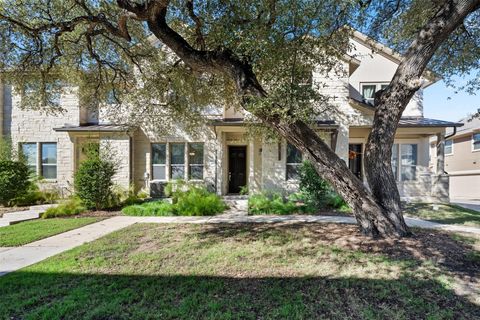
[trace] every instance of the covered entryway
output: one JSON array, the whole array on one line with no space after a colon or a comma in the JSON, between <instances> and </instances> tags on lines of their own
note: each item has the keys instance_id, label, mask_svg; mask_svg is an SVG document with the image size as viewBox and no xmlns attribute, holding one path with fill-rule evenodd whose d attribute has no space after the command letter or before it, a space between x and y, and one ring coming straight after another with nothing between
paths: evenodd
<instances>
[{"instance_id":1,"label":"covered entryway","mask_svg":"<svg viewBox=\"0 0 480 320\"><path fill-rule=\"evenodd\" d=\"M246 186L247 182L247 146L228 146L228 193L235 194L240 193L242 187Z\"/></svg>"},{"instance_id":2,"label":"covered entryway","mask_svg":"<svg viewBox=\"0 0 480 320\"><path fill-rule=\"evenodd\" d=\"M349 144L349 167L353 174L356 176L361 180L363 180L362 173L363 159L362 148L363 144Z\"/></svg>"}]
</instances>

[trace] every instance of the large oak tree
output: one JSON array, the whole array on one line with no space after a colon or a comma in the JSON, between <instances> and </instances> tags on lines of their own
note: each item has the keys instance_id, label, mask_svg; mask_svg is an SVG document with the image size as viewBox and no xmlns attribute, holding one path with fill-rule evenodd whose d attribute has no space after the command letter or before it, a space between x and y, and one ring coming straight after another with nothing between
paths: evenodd
<instances>
[{"instance_id":1,"label":"large oak tree","mask_svg":"<svg viewBox=\"0 0 480 320\"><path fill-rule=\"evenodd\" d=\"M400 199L390 164L391 149L398 122L408 102L422 84L422 77L427 67L448 79L453 75L477 68L479 63L479 16L480 0L449 0L445 1L395 0L378 1L328 0L324 1L296 0L146 0L142 1L50 0L4 0L0 6L0 68L6 81L10 81L18 88L38 89L24 90L22 104L28 107L52 105L54 96L63 81L80 85L80 96L84 105L94 105L112 95L117 102L136 107L133 117L141 118L148 112L156 112L175 119L196 122L210 105L228 105L245 108L255 119L292 143L310 160L319 174L329 182L351 207L362 231L371 236L403 236L409 233L401 213ZM347 166L316 133L311 123L312 117L327 113L338 112L316 88L301 85L304 75L312 70L331 74L349 49L348 35L351 30L344 25L350 25L368 32L403 53L403 58L389 86L376 95L376 112L366 148L366 172L370 190L348 170ZM473 80L468 88L474 92L479 83Z\"/></svg>"}]
</instances>

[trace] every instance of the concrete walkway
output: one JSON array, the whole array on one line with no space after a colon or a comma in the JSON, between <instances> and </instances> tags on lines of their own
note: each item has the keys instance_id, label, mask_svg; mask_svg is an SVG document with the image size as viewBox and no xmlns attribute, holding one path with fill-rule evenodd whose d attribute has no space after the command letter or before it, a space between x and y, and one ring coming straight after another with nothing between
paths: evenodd
<instances>
[{"instance_id":1,"label":"concrete walkway","mask_svg":"<svg viewBox=\"0 0 480 320\"><path fill-rule=\"evenodd\" d=\"M466 200L454 199L450 201L452 202L451 203L462 207L468 209L474 210L480 212L480 200Z\"/></svg>"},{"instance_id":2,"label":"concrete walkway","mask_svg":"<svg viewBox=\"0 0 480 320\"><path fill-rule=\"evenodd\" d=\"M335 223L356 224L354 217L336 216L311 216L307 215L261 216L220 215L211 217L135 217L119 216L108 219L38 241L20 247L12 248L0 248L0 276L38 262L57 254L71 249L87 242L90 242L115 231L119 230L136 223L186 223L193 224L216 223L277 223L281 222L290 223ZM457 232L466 232L480 235L480 228L446 225L426 221L419 219L406 217L407 224L412 227L418 227L428 229L433 229Z\"/></svg>"}]
</instances>

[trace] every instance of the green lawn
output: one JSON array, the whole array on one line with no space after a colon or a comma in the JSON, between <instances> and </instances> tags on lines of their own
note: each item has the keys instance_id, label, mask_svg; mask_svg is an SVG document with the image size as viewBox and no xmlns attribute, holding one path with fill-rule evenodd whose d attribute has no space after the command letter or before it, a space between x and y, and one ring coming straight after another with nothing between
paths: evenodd
<instances>
[{"instance_id":1,"label":"green lawn","mask_svg":"<svg viewBox=\"0 0 480 320\"><path fill-rule=\"evenodd\" d=\"M399 240L373 240L360 235L355 226L332 224L301 224L175 225L137 224L22 270L0 277L0 318L11 319L338 319L480 319L480 308L454 291L456 278L478 280L480 261L471 258L476 240L465 241L439 232L415 230L415 237Z\"/></svg>"},{"instance_id":2,"label":"green lawn","mask_svg":"<svg viewBox=\"0 0 480 320\"><path fill-rule=\"evenodd\" d=\"M88 224L99 221L99 218L91 217L87 217L83 218L63 218L41 219L23 222L16 224L0 228L0 247L8 247L19 246L38 240L64 232L81 227Z\"/></svg>"},{"instance_id":3,"label":"green lawn","mask_svg":"<svg viewBox=\"0 0 480 320\"><path fill-rule=\"evenodd\" d=\"M416 217L426 220L447 224L456 224L480 227L480 212L460 207L460 206L448 204L440 204L414 203L406 204L405 212L404 213L409 216ZM438 210L433 210L435 206Z\"/></svg>"}]
</instances>

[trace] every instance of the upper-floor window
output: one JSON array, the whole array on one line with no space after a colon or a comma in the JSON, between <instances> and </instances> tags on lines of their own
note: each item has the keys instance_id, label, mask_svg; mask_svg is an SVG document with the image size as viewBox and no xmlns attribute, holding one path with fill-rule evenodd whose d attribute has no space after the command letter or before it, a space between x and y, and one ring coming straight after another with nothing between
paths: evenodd
<instances>
[{"instance_id":1,"label":"upper-floor window","mask_svg":"<svg viewBox=\"0 0 480 320\"><path fill-rule=\"evenodd\" d=\"M286 179L289 180L298 180L299 176L299 171L302 161L302 155L300 151L294 146L289 143L287 145L286 168Z\"/></svg>"},{"instance_id":2,"label":"upper-floor window","mask_svg":"<svg viewBox=\"0 0 480 320\"><path fill-rule=\"evenodd\" d=\"M393 172L396 179L401 181L405 181L416 180L417 158L417 151L418 147L417 144L394 144L392 148L392 156L391 163Z\"/></svg>"},{"instance_id":3,"label":"upper-floor window","mask_svg":"<svg viewBox=\"0 0 480 320\"><path fill-rule=\"evenodd\" d=\"M388 83L363 83L365 84L361 84L361 91L362 95L366 101L373 104L374 102L375 93L386 88L388 85Z\"/></svg>"},{"instance_id":4,"label":"upper-floor window","mask_svg":"<svg viewBox=\"0 0 480 320\"><path fill-rule=\"evenodd\" d=\"M474 133L472 136L472 147L473 151L475 151L480 150L480 132L478 133Z\"/></svg>"}]
</instances>

